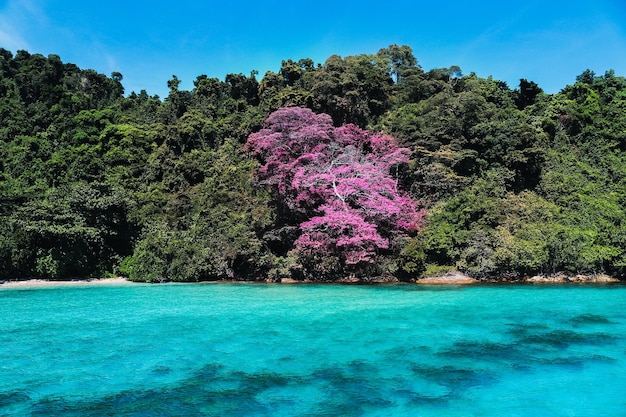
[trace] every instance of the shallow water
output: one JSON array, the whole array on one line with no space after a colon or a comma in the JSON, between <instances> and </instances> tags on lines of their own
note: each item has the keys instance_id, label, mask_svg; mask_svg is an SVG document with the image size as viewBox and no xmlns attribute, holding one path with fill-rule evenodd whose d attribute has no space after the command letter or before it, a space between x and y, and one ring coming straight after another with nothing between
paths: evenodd
<instances>
[{"instance_id":1,"label":"shallow water","mask_svg":"<svg viewBox=\"0 0 626 417\"><path fill-rule=\"evenodd\" d=\"M207 285L177 285L0 289L0 415L51 416L190 416L593 416L625 416L626 408L626 286L524 286L424 287L412 285L368 286L223 284Z\"/></svg>"}]
</instances>

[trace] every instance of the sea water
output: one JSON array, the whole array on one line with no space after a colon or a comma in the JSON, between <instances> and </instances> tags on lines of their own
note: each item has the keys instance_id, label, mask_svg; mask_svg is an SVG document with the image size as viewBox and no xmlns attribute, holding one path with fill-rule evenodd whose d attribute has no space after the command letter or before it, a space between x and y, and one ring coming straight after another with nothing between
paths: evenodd
<instances>
[{"instance_id":1,"label":"sea water","mask_svg":"<svg viewBox=\"0 0 626 417\"><path fill-rule=\"evenodd\" d=\"M621 285L589 286L507 286L425 287L413 285L360 286L225 284L188 284L24 289L12 288L0 289L0 415L37 416L547 416L626 416L626 287Z\"/></svg>"}]
</instances>

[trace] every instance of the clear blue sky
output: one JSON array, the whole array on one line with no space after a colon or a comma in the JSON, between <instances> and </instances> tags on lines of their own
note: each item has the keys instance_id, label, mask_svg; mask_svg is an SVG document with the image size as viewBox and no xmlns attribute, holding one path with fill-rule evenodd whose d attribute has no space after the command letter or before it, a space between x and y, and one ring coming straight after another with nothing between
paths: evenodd
<instances>
[{"instance_id":1,"label":"clear blue sky","mask_svg":"<svg viewBox=\"0 0 626 417\"><path fill-rule=\"evenodd\" d=\"M333 53L343 56L374 52L393 43L410 45L424 70L459 65L465 75L473 71L482 77L492 76L516 88L520 78L533 80L548 93L557 92L587 68L601 74L612 68L619 75L626 76L626 0L590 0L466 1L454 0L421 2L412 0L378 1L222 1L179 0L175 1L110 0L106 1L62 0L0 0L0 46L13 52L23 48L31 53L58 54L64 62L72 62L85 69L90 68L109 75L114 71L122 72L127 93L144 89L163 98L167 95L167 81L175 74L182 80L181 89L191 89L193 80L202 74L223 79L227 73L248 73L258 69L260 78L268 70L277 71L283 59L310 58L320 64Z\"/></svg>"}]
</instances>

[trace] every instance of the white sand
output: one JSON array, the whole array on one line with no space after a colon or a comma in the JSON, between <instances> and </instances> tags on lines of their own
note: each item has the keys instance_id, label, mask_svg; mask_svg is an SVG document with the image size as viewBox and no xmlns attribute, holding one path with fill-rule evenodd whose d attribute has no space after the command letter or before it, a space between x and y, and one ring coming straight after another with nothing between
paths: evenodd
<instances>
[{"instance_id":1,"label":"white sand","mask_svg":"<svg viewBox=\"0 0 626 417\"><path fill-rule=\"evenodd\" d=\"M65 281L52 281L40 279L35 279L20 281L5 281L5 283L0 285L0 289L5 288L22 288L45 287L70 286L91 286L114 285L132 285L136 283L121 277L116 278L94 279L87 280Z\"/></svg>"}]
</instances>

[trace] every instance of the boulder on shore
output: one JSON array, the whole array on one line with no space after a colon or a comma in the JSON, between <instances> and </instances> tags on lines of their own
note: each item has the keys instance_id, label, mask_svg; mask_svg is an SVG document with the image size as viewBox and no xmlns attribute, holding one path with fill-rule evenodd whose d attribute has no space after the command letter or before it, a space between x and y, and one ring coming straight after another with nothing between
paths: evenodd
<instances>
[{"instance_id":1,"label":"boulder on shore","mask_svg":"<svg viewBox=\"0 0 626 417\"><path fill-rule=\"evenodd\" d=\"M398 283L399 281L398 277L392 276L388 276L387 275L383 276L367 277L361 279L361 282L366 283L378 284L391 283Z\"/></svg>"},{"instance_id":2,"label":"boulder on shore","mask_svg":"<svg viewBox=\"0 0 626 417\"><path fill-rule=\"evenodd\" d=\"M421 278L416 281L417 284L438 285L461 285L474 284L478 282L476 279L462 273L458 272L453 272L442 276L434 277L429 277Z\"/></svg>"}]
</instances>

